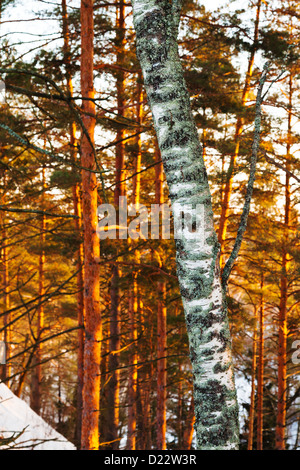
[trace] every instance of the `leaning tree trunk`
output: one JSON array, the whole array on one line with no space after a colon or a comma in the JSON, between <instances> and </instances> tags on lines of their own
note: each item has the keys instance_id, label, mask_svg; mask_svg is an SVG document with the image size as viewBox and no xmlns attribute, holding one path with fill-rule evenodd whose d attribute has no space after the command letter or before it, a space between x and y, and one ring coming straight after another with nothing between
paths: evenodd
<instances>
[{"instance_id":1,"label":"leaning tree trunk","mask_svg":"<svg viewBox=\"0 0 300 470\"><path fill-rule=\"evenodd\" d=\"M185 314L190 346L190 352L194 375L195 426L198 449L237 449L239 440L238 411L231 354L231 345L225 298L225 294L222 289L219 270L219 246L214 227L211 197L207 175L197 130L191 111L189 95L185 83L178 53L177 36L180 13L180 9L178 0L171 3L167 0L133 0L134 25L136 30L137 52L142 68L148 99L152 113L169 189L175 219L186 205L201 206L204 211L203 223L205 223L202 236L193 239L184 232L181 238L176 240L177 270Z\"/></svg>"}]
</instances>

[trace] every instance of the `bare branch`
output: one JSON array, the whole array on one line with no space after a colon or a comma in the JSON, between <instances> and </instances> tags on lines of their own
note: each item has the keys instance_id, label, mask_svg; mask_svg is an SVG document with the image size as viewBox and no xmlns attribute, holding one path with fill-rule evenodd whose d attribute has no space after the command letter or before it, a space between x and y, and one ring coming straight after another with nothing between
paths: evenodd
<instances>
[{"instance_id":1,"label":"bare branch","mask_svg":"<svg viewBox=\"0 0 300 470\"><path fill-rule=\"evenodd\" d=\"M244 206L240 221L234 246L230 256L225 265L222 275L222 285L225 290L233 266L239 252L247 225L248 216L250 211L250 206L252 197L255 178L258 150L259 150L261 126L261 117L262 113L261 108L263 98L262 97L262 93L269 69L270 64L266 63L260 78L257 94L255 114L255 125L252 149L252 153L250 163L250 172Z\"/></svg>"}]
</instances>

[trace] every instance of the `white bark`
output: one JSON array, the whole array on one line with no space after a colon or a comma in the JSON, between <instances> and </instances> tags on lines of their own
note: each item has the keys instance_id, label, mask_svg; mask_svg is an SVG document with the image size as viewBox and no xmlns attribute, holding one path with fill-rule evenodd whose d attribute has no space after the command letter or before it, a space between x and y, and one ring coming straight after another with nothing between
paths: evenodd
<instances>
[{"instance_id":1,"label":"white bark","mask_svg":"<svg viewBox=\"0 0 300 470\"><path fill-rule=\"evenodd\" d=\"M149 103L151 107L153 118L168 184L173 208L191 205L195 206L204 204L204 230L200 230L198 239L191 239L185 236L176 241L177 266L178 276L185 313L190 346L190 352L194 375L194 394L196 421L195 425L198 449L237 449L239 436L238 411L231 354L231 346L225 297L221 284L219 269L219 246L214 228L210 191L197 130L191 113L189 95L186 87L178 54L177 37L179 2L166 0L133 0L134 23L136 31L138 56L141 64Z\"/></svg>"}]
</instances>

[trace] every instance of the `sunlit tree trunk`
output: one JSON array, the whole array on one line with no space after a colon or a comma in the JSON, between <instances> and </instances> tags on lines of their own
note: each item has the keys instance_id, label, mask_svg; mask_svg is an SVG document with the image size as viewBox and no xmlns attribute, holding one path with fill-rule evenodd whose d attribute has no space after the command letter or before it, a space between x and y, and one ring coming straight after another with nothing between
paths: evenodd
<instances>
[{"instance_id":1,"label":"sunlit tree trunk","mask_svg":"<svg viewBox=\"0 0 300 470\"><path fill-rule=\"evenodd\" d=\"M194 432L195 417L194 404L194 399L192 396L191 402L189 407L183 435L183 449L185 450L189 450L191 449Z\"/></svg>"},{"instance_id":2,"label":"sunlit tree trunk","mask_svg":"<svg viewBox=\"0 0 300 470\"><path fill-rule=\"evenodd\" d=\"M177 398L178 402L177 409L177 420L178 432L177 430L178 438L178 448L182 450L183 442L183 408L184 402L182 388L182 380L180 380L177 389ZM179 369L180 372L182 368L180 364Z\"/></svg>"},{"instance_id":3,"label":"sunlit tree trunk","mask_svg":"<svg viewBox=\"0 0 300 470\"><path fill-rule=\"evenodd\" d=\"M8 252L7 246L7 239L6 220L3 212L1 215L2 242L1 245L1 261L3 302L4 309L3 324L4 331L3 338L6 348L6 363L2 365L1 379L6 382L6 386L10 384L6 380L11 376L11 366L10 362L11 348L11 328L10 324L11 318L11 314L9 313L10 307L9 282ZM4 204L4 195L2 199L2 204ZM5 175L4 178L5 181Z\"/></svg>"},{"instance_id":4,"label":"sunlit tree trunk","mask_svg":"<svg viewBox=\"0 0 300 470\"><path fill-rule=\"evenodd\" d=\"M121 321L121 317L119 291L119 269L116 264L112 269L112 274L110 292L111 303L110 312L110 328L109 351L109 375L107 399L108 407L108 420L107 441L111 443L109 447L114 450L119 449L118 428L119 430L120 388L119 352L120 348L120 335L121 331L120 327Z\"/></svg>"},{"instance_id":5,"label":"sunlit tree trunk","mask_svg":"<svg viewBox=\"0 0 300 470\"><path fill-rule=\"evenodd\" d=\"M154 448L152 443L153 429L154 425L152 414L153 409L152 405L154 397L153 396L156 379L155 369L156 365L154 358L157 354L154 350L153 338L154 326L152 320L152 311L149 318L149 312L144 308L144 304L139 290L138 301L137 323L141 336L138 346L143 345L137 349L137 362L145 365L137 367L136 396L136 450L148 450ZM147 337L147 342L142 340Z\"/></svg>"},{"instance_id":6,"label":"sunlit tree trunk","mask_svg":"<svg viewBox=\"0 0 300 470\"><path fill-rule=\"evenodd\" d=\"M167 352L167 320L166 297L166 282L160 280L157 284L158 301L157 310L157 419L157 450L166 450L166 410L167 388L167 362L166 358ZM156 191L155 203L161 205L164 203L163 190L163 167L159 150L156 153Z\"/></svg>"},{"instance_id":7,"label":"sunlit tree trunk","mask_svg":"<svg viewBox=\"0 0 300 470\"><path fill-rule=\"evenodd\" d=\"M119 400L120 386L119 382L120 378L119 363L120 334L121 316L120 296L119 292L120 270L117 266L113 266L112 270L111 289L110 330L110 337L109 348L110 352L109 361L110 379L108 383L108 391L107 395L108 401L108 415L109 429L107 435L108 441L111 442L110 447L115 450L119 448L118 432L119 424ZM117 105L118 118L123 119L125 107L125 75L121 65L124 63L125 45L125 5L123 0L117 6L116 15L116 64L121 67L117 70L116 79ZM123 139L125 135L124 131L121 127L117 132L115 179L114 201L118 214L119 197L125 195L124 158L125 152Z\"/></svg>"},{"instance_id":8,"label":"sunlit tree trunk","mask_svg":"<svg viewBox=\"0 0 300 470\"><path fill-rule=\"evenodd\" d=\"M133 286L129 293L129 315L130 337L132 342L130 360L130 368L128 372L128 414L127 437L127 443L126 448L129 450L136 450L136 446L137 410L137 364L138 360L137 349L137 327L138 305L138 288L135 276L133 282Z\"/></svg>"},{"instance_id":9,"label":"sunlit tree trunk","mask_svg":"<svg viewBox=\"0 0 300 470\"><path fill-rule=\"evenodd\" d=\"M75 433L76 443L79 449L81 445L82 407L82 400L83 378L84 371L83 367L84 355L84 301L83 264L83 246L81 242L77 254L77 261L76 265L77 273L77 300L78 336L77 372L77 406L76 429ZM62 18L64 46L64 63L66 71L66 78L67 92L69 97L73 97L73 85L71 67L71 62L70 39L66 0L62 0ZM72 188L73 198L73 204L75 219L74 223L77 236L81 237L82 230L81 197L81 187L80 183L75 183ZM70 125L70 139L71 157L73 162L77 163L77 151L76 124L74 120Z\"/></svg>"},{"instance_id":10,"label":"sunlit tree trunk","mask_svg":"<svg viewBox=\"0 0 300 470\"><path fill-rule=\"evenodd\" d=\"M257 358L257 308L255 305L254 320L253 344L252 355L252 359L251 382L251 391L250 400L249 423L249 430L248 437L247 450L253 450L253 436L254 426L255 404L255 388L256 380Z\"/></svg>"},{"instance_id":11,"label":"sunlit tree trunk","mask_svg":"<svg viewBox=\"0 0 300 470\"><path fill-rule=\"evenodd\" d=\"M264 277L262 272L261 277L261 294L259 310L259 337L258 366L257 389L257 450L263 450L263 427L264 415L263 406L264 384L264 319L265 312L264 301Z\"/></svg>"},{"instance_id":12,"label":"sunlit tree trunk","mask_svg":"<svg viewBox=\"0 0 300 470\"><path fill-rule=\"evenodd\" d=\"M116 75L117 106L118 118L119 116L121 122L125 112L125 74L122 65L124 64L125 52L125 5L124 0L120 0L117 10L116 31L116 64L118 65L118 69ZM116 208L119 203L119 196L125 195L125 187L124 148L124 144L123 140L125 136L124 130L121 125L117 133L116 139L118 143L116 146L116 189L114 195Z\"/></svg>"},{"instance_id":13,"label":"sunlit tree trunk","mask_svg":"<svg viewBox=\"0 0 300 470\"><path fill-rule=\"evenodd\" d=\"M131 362L129 371L128 390L128 424L127 447L128 450L136 450L137 408L137 383L138 377L137 364L138 360L137 347L137 338L138 294L137 275L134 272L133 277L132 286L129 292L129 313L130 335L132 346ZM135 141L135 160L133 181L132 204L138 208L140 203L140 186L141 178L140 174L141 168L141 136L138 134ZM138 74L137 81L136 114L136 119L138 126L138 131L140 131L142 116L142 87L140 74ZM134 262L139 263L140 256L138 250L134 250Z\"/></svg>"},{"instance_id":14,"label":"sunlit tree trunk","mask_svg":"<svg viewBox=\"0 0 300 470\"><path fill-rule=\"evenodd\" d=\"M141 442L140 448L147 450L151 449L151 381L152 375L148 371L145 373L145 377L143 389L143 410L144 410L142 423Z\"/></svg>"},{"instance_id":15,"label":"sunlit tree trunk","mask_svg":"<svg viewBox=\"0 0 300 470\"><path fill-rule=\"evenodd\" d=\"M292 110L293 88L293 77L290 73L289 80L289 96L288 117L287 148L285 184L284 228L284 236L282 250L280 285L280 300L279 311L278 334L278 386L277 409L276 434L276 450L285 450L286 446L285 440L286 426L287 385L287 341L288 333L287 312L288 290L288 278L287 274L289 261L289 257L287 252L288 238L288 232L290 223L291 201L290 176L290 157L292 133Z\"/></svg>"},{"instance_id":16,"label":"sunlit tree trunk","mask_svg":"<svg viewBox=\"0 0 300 470\"><path fill-rule=\"evenodd\" d=\"M6 347L6 363L3 367L3 380L10 377L11 373L10 354L11 356L11 327L10 325L11 317L10 313L6 313L4 316L4 340ZM5 245L7 241L4 241L4 246L2 251L3 273L3 284L4 306L5 312L9 312L10 309L9 281L8 255L8 251ZM4 228L3 235L4 240L6 239L6 231Z\"/></svg>"},{"instance_id":17,"label":"sunlit tree trunk","mask_svg":"<svg viewBox=\"0 0 300 470\"><path fill-rule=\"evenodd\" d=\"M42 379L42 367L41 363L42 359L42 349L40 341L41 341L44 327L44 309L43 298L45 294L45 240L46 220L44 215L42 214L40 230L40 242L39 267L38 271L39 275L39 304L37 312L37 317L36 338L37 344L34 357L35 368L32 373L30 407L38 414L40 414L41 408L41 397L42 393L41 389ZM42 201L41 205L43 210L45 208L44 197L46 187L45 178L45 167L42 170Z\"/></svg>"},{"instance_id":18,"label":"sunlit tree trunk","mask_svg":"<svg viewBox=\"0 0 300 470\"><path fill-rule=\"evenodd\" d=\"M200 206L204 209L203 232L205 236L193 239L183 233L182 238L176 240L177 271L186 318L194 376L194 399L196 420L195 425L198 449L237 449L239 438L238 411L231 354L231 345L225 298L221 284L219 268L219 246L214 227L211 196L198 133L191 111L189 98L178 53L177 37L180 14L179 2L163 0L133 0L134 25L136 30L137 50L143 73L148 100L150 105L169 189L173 211L176 217L179 210L187 205Z\"/></svg>"},{"instance_id":19,"label":"sunlit tree trunk","mask_svg":"<svg viewBox=\"0 0 300 470\"><path fill-rule=\"evenodd\" d=\"M81 5L81 92L84 99L82 105L82 119L85 131L82 132L81 149L81 165L85 168L82 172L82 203L84 238L84 295L85 317L84 369L82 428L82 450L97 450L99 445L99 418L100 396L100 373L102 329L100 305L99 267L100 245L96 232L97 220L97 180L94 171L96 167L94 148L95 114L93 72L93 55L94 48L93 43L94 35L93 0L82 0Z\"/></svg>"},{"instance_id":20,"label":"sunlit tree trunk","mask_svg":"<svg viewBox=\"0 0 300 470\"><path fill-rule=\"evenodd\" d=\"M225 185L223 193L222 205L219 225L218 234L218 239L221 245L220 265L223 266L224 262L224 246L226 238L228 214L232 189L232 185L236 160L239 154L240 146L240 138L244 128L244 120L242 117L238 117L236 124L234 141L235 143L235 149L230 159L229 167L227 172ZM260 12L262 0L258 0L257 5L254 34L252 46L248 62L248 67L244 86L243 88L241 104L243 108L244 108L249 96L250 86L253 70L255 55L257 48L257 44L259 33Z\"/></svg>"},{"instance_id":21,"label":"sunlit tree trunk","mask_svg":"<svg viewBox=\"0 0 300 470\"><path fill-rule=\"evenodd\" d=\"M159 282L157 286L158 295L157 322L157 450L166 450L166 410L167 388L167 363L166 358L167 350L167 346L166 342L167 338L167 320L166 297L166 286L165 282Z\"/></svg>"},{"instance_id":22,"label":"sunlit tree trunk","mask_svg":"<svg viewBox=\"0 0 300 470\"><path fill-rule=\"evenodd\" d=\"M148 450L152 448L153 423L151 413L153 409L151 405L153 402L153 382L155 382L155 364L154 357L156 354L154 351L153 338L154 326L151 320L152 317L150 312L150 322L140 295L139 294L138 309L138 315L137 320L143 335L143 337L147 337L147 347L142 350L138 349L138 362L150 361L146 367L139 367L137 371L137 398L136 402L137 412L137 425L136 450Z\"/></svg>"},{"instance_id":23,"label":"sunlit tree trunk","mask_svg":"<svg viewBox=\"0 0 300 470\"><path fill-rule=\"evenodd\" d=\"M141 177L141 128L143 111L142 100L143 102L143 97L142 78L141 73L138 73L137 78L137 82L136 86L137 90L136 101L136 115L137 131L137 135L135 139L135 158L133 184L132 203L138 206L140 203Z\"/></svg>"},{"instance_id":24,"label":"sunlit tree trunk","mask_svg":"<svg viewBox=\"0 0 300 470\"><path fill-rule=\"evenodd\" d=\"M101 346L101 365L100 369L101 375L101 397L100 401L101 405L100 414L100 422L99 426L100 432L101 445L100 449L106 450L110 448L108 444L109 440L108 435L109 430L108 419L108 412L107 408L108 398L108 386L107 386L109 379L109 368L108 364L109 356L109 339L103 339Z\"/></svg>"}]
</instances>

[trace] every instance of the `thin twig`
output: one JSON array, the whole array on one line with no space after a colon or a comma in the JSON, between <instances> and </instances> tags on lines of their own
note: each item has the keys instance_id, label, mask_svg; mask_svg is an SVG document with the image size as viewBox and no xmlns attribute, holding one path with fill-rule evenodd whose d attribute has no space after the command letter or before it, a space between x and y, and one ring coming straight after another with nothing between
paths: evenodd
<instances>
[{"instance_id":1,"label":"thin twig","mask_svg":"<svg viewBox=\"0 0 300 470\"><path fill-rule=\"evenodd\" d=\"M236 238L234 246L229 258L224 267L222 275L222 283L224 290L226 288L231 271L239 252L247 225L248 216L250 211L250 207L253 191L256 171L257 157L260 143L261 123L262 112L261 107L263 99L262 94L263 88L266 80L270 65L269 61L265 65L259 81L256 103L255 114L255 124L251 158L250 163L250 172L242 215L241 216Z\"/></svg>"}]
</instances>

